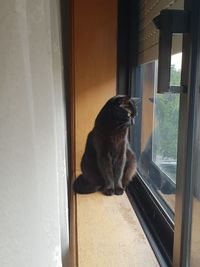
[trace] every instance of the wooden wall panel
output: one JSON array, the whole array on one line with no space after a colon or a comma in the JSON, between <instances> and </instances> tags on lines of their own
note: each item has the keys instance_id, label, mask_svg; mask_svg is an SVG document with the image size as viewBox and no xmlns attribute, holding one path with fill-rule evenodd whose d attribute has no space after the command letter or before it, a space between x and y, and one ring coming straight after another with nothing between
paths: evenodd
<instances>
[{"instance_id":1,"label":"wooden wall panel","mask_svg":"<svg viewBox=\"0 0 200 267\"><path fill-rule=\"evenodd\" d=\"M73 22L74 26L73 32L74 52L74 84L75 106L75 138L76 168L76 172L80 172L80 162L84 149L87 135L92 128L97 114L104 103L112 96L116 94L116 81L117 29L117 0L74 0Z\"/></svg>"}]
</instances>

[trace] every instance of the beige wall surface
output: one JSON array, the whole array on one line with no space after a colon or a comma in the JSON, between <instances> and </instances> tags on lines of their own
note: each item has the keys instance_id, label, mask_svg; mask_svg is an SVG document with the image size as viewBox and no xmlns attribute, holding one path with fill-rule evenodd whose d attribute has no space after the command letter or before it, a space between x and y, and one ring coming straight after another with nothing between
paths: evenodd
<instances>
[{"instance_id":1,"label":"beige wall surface","mask_svg":"<svg viewBox=\"0 0 200 267\"><path fill-rule=\"evenodd\" d=\"M67 194L66 190L65 121L62 86L62 70L60 40L59 10L58 1L42 0L33 1L29 0L9 0L1 1L0 16L0 57L1 61L0 70L0 182L0 267L62 267L61 250L66 252L68 247L68 241L67 208L66 204Z\"/></svg>"}]
</instances>

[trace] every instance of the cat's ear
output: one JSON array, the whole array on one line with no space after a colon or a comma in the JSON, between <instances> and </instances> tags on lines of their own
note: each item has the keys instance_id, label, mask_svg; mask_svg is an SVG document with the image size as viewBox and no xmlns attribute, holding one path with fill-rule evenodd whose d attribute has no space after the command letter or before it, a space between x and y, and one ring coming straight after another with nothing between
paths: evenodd
<instances>
[{"instance_id":1,"label":"cat's ear","mask_svg":"<svg viewBox=\"0 0 200 267\"><path fill-rule=\"evenodd\" d=\"M141 103L142 99L142 97L133 97L129 98L132 99L134 101L135 105L137 105Z\"/></svg>"},{"instance_id":2,"label":"cat's ear","mask_svg":"<svg viewBox=\"0 0 200 267\"><path fill-rule=\"evenodd\" d=\"M118 105L122 105L128 102L129 99L130 98L125 95L117 95L115 98L115 100Z\"/></svg>"}]
</instances>

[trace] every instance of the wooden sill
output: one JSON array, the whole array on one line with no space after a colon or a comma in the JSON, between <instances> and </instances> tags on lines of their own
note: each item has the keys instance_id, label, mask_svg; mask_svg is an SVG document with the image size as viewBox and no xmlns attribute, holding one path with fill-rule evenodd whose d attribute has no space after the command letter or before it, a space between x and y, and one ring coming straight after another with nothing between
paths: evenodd
<instances>
[{"instance_id":1,"label":"wooden sill","mask_svg":"<svg viewBox=\"0 0 200 267\"><path fill-rule=\"evenodd\" d=\"M76 245L77 250L76 253L76 266L72 267L141 267L145 266L152 267L157 267L159 265L136 216L126 195L106 197L100 193L94 193L96 194L84 195L77 195L75 199L76 203L76 223L75 227L76 239L77 244Z\"/></svg>"}]
</instances>

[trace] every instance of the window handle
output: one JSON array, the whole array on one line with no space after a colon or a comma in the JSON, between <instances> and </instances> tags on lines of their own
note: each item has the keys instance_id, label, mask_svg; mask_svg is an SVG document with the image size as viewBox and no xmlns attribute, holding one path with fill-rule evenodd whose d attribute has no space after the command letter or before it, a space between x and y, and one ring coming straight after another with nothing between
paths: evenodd
<instances>
[{"instance_id":1,"label":"window handle","mask_svg":"<svg viewBox=\"0 0 200 267\"><path fill-rule=\"evenodd\" d=\"M154 23L159 30L159 48L158 71L158 93L173 92L179 92L183 90L183 86L176 86L171 87L170 84L171 55L172 43L172 37L174 33L181 33L185 34L189 32L189 19L188 12L181 10L177 10L163 9L158 16L153 19Z\"/></svg>"}]
</instances>

